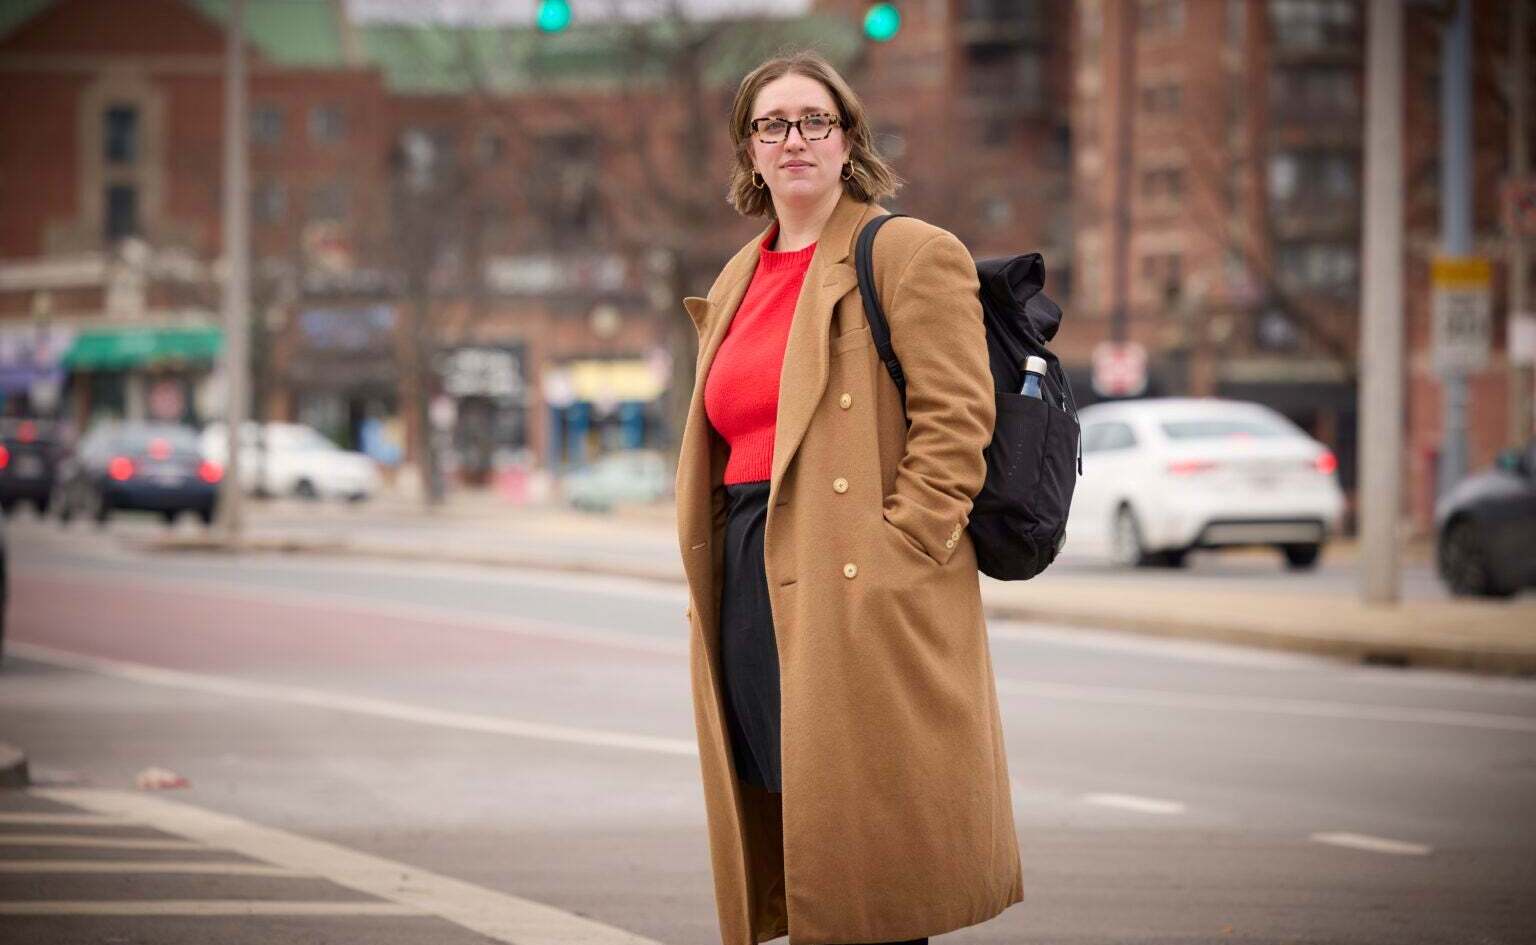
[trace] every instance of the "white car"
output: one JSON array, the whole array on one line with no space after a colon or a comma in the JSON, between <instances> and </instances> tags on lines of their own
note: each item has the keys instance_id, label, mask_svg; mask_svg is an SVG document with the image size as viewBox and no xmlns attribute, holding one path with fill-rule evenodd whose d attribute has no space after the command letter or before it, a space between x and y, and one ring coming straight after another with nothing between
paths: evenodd
<instances>
[{"instance_id":1,"label":"white car","mask_svg":"<svg viewBox=\"0 0 1536 945\"><path fill-rule=\"evenodd\" d=\"M1179 567L1192 549L1273 545L1293 570L1313 567L1329 537L1337 532L1344 507L1335 454L1281 414L1260 404L1229 400L1168 398L1100 403L1080 410L1084 474L1077 481L1068 524L1068 548L1106 555L1123 566L1158 564Z\"/></svg>"},{"instance_id":2,"label":"white car","mask_svg":"<svg viewBox=\"0 0 1536 945\"><path fill-rule=\"evenodd\" d=\"M245 492L312 499L331 498L361 500L372 496L379 488L379 475L375 463L363 453L343 450L312 427L303 424L269 423L262 426L250 421L243 426L239 475ZM227 455L227 435L222 422L208 425L202 434L202 444L206 457L221 464ZM264 451L261 432L265 434Z\"/></svg>"}]
</instances>

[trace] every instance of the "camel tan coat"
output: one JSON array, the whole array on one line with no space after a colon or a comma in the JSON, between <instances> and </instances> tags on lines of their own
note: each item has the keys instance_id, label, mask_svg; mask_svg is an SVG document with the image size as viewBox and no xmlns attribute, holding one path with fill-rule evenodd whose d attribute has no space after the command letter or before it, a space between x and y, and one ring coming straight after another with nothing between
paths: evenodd
<instances>
[{"instance_id":1,"label":"camel tan coat","mask_svg":"<svg viewBox=\"0 0 1536 945\"><path fill-rule=\"evenodd\" d=\"M820 236L795 309L782 370L764 551L781 671L782 797L739 782L733 771L718 670L726 447L707 420L702 396L710 365L753 275L764 230L726 265L706 299L684 300L701 334L697 376L676 478L679 537L690 593L692 686L720 925L723 945L749 945L788 933L790 945L886 942L934 935L987 920L1024 897L1007 765L973 546L965 530L973 497L982 484L995 407L973 260L953 234L912 218L886 224L875 246L875 280L908 381L909 430L898 391L877 356L860 301L851 253L862 223L887 211L844 195Z\"/></svg>"}]
</instances>

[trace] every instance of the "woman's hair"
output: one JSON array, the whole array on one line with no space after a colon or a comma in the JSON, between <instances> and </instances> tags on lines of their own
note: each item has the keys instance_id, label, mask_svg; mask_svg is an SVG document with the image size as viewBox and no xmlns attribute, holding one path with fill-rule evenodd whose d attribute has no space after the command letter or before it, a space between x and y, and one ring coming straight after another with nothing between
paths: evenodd
<instances>
[{"instance_id":1,"label":"woman's hair","mask_svg":"<svg viewBox=\"0 0 1536 945\"><path fill-rule=\"evenodd\" d=\"M769 189L756 187L753 182L754 167L750 156L751 110L759 93L767 84L786 75L798 74L818 81L828 90L838 110L842 132L850 143L851 179L842 182L846 192L860 202L872 202L895 194L903 182L877 152L862 101L831 64L818 53L803 51L771 59L758 66L741 81L733 104L730 131L734 148L733 164L727 198L730 204L744 216L774 216L774 209Z\"/></svg>"}]
</instances>

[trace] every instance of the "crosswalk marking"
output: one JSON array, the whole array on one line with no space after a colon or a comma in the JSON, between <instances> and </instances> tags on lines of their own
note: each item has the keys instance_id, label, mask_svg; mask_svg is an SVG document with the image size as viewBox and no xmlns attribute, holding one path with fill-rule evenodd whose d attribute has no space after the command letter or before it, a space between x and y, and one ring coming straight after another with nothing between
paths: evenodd
<instances>
[{"instance_id":1,"label":"crosswalk marking","mask_svg":"<svg viewBox=\"0 0 1536 945\"><path fill-rule=\"evenodd\" d=\"M393 902L332 902L228 900L93 901L58 900L54 901L0 901L0 915L25 916L328 916L419 916L429 914L423 910Z\"/></svg>"},{"instance_id":2,"label":"crosswalk marking","mask_svg":"<svg viewBox=\"0 0 1536 945\"><path fill-rule=\"evenodd\" d=\"M141 861L119 860L86 861L80 860L0 860L0 874L102 874L125 873L160 874L196 874L250 876L298 877L305 875L283 867L249 863L145 860Z\"/></svg>"},{"instance_id":3,"label":"crosswalk marking","mask_svg":"<svg viewBox=\"0 0 1536 945\"><path fill-rule=\"evenodd\" d=\"M0 846L50 847L74 847L112 849L155 850L206 850L204 845L183 840L64 835L56 834L0 834Z\"/></svg>"},{"instance_id":4,"label":"crosswalk marking","mask_svg":"<svg viewBox=\"0 0 1536 945\"><path fill-rule=\"evenodd\" d=\"M0 812L0 824L12 824L34 826L121 826L132 825L132 822L121 818L82 813L32 812Z\"/></svg>"},{"instance_id":5,"label":"crosswalk marking","mask_svg":"<svg viewBox=\"0 0 1536 945\"><path fill-rule=\"evenodd\" d=\"M105 815L129 818L152 828L318 878L390 902L350 906L353 911L330 914L357 914L362 907L402 910L378 914L431 914L508 945L660 945L654 940L556 908L315 839L253 824L235 817L148 795L94 789L34 788L31 795ZM266 904L275 911L283 905L303 910L346 909L348 904ZM147 903L143 915L170 914L151 910L168 908L166 903ZM75 904L104 910L115 904ZM178 914L258 914L250 912ZM302 911L296 914L329 914L320 911Z\"/></svg>"}]
</instances>

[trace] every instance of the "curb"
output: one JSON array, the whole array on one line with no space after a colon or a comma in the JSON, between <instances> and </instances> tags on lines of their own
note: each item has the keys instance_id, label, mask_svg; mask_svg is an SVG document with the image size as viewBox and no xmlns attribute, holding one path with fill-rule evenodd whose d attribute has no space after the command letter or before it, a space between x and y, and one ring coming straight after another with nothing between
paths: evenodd
<instances>
[{"instance_id":1,"label":"curb","mask_svg":"<svg viewBox=\"0 0 1536 945\"><path fill-rule=\"evenodd\" d=\"M31 782L27 757L24 752L14 746L0 742L0 789L23 789L29 787Z\"/></svg>"},{"instance_id":2,"label":"curb","mask_svg":"<svg viewBox=\"0 0 1536 945\"><path fill-rule=\"evenodd\" d=\"M1327 636L1304 630L1275 629L1231 622L1194 619L1089 607L1058 608L1007 603L988 603L983 594L983 607L988 619L1034 622L1133 633L1140 635L1231 644L1322 656L1359 664L1405 668L1414 667L1453 670L1493 675L1536 676L1536 645L1529 649L1441 644L1432 641L1383 639L1364 636ZM237 548L221 538L175 536L133 543L150 552L192 551L230 553L340 554L394 561L430 561L461 565L516 568L559 573L621 577L682 586L686 581L680 570L574 560L553 560L538 555L509 552L468 553L437 548L358 544L343 540L304 540L289 538L246 539Z\"/></svg>"}]
</instances>

